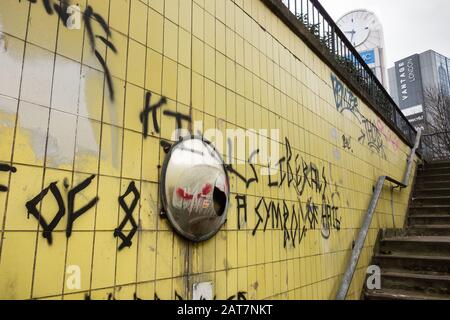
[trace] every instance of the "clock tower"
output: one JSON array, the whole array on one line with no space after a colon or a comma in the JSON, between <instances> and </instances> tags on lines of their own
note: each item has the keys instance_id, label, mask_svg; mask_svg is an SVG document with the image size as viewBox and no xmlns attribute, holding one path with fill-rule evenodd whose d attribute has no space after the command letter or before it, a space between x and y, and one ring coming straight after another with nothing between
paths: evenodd
<instances>
[{"instance_id":1,"label":"clock tower","mask_svg":"<svg viewBox=\"0 0 450 320\"><path fill-rule=\"evenodd\" d=\"M384 39L382 26L378 19L374 13L366 10L361 9L352 11L346 14L337 21L338 26L347 38L360 54L366 63L372 70L382 84L386 87L386 73L384 53Z\"/></svg>"}]
</instances>

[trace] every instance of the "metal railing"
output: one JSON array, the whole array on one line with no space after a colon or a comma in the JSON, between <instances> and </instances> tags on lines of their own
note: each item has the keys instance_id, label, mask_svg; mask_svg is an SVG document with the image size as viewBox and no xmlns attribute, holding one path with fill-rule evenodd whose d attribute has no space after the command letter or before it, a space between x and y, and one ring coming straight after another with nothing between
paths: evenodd
<instances>
[{"instance_id":1,"label":"metal railing","mask_svg":"<svg viewBox=\"0 0 450 320\"><path fill-rule=\"evenodd\" d=\"M445 132L441 132L429 134L424 135L422 139L421 148L422 157L428 162L450 160L450 130Z\"/></svg>"},{"instance_id":2,"label":"metal railing","mask_svg":"<svg viewBox=\"0 0 450 320\"><path fill-rule=\"evenodd\" d=\"M402 189L408 187L410 180L411 173L416 152L419 147L421 139L421 131L420 129L415 138L415 144L411 151L410 155L407 162L407 166L405 172L402 183L388 176L381 176L378 180L367 212L357 238L346 270L343 277L340 287L336 296L336 300L345 300L357 266L372 220L375 213L375 210L382 192L383 186L386 181L391 182L396 187Z\"/></svg>"},{"instance_id":3,"label":"metal railing","mask_svg":"<svg viewBox=\"0 0 450 320\"><path fill-rule=\"evenodd\" d=\"M384 119L383 120L398 130L412 148L416 134L415 129L403 114L394 101L354 47L319 2L318 0L277 0L282 2L295 16L299 22L303 24L319 41L322 46L328 51L337 64L344 68L357 85L370 99L372 105Z\"/></svg>"}]
</instances>

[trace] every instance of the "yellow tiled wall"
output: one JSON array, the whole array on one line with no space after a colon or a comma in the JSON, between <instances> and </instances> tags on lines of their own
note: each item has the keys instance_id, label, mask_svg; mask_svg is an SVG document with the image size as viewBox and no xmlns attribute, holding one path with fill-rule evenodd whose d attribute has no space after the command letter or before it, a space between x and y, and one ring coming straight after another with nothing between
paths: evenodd
<instances>
[{"instance_id":1,"label":"yellow tiled wall","mask_svg":"<svg viewBox=\"0 0 450 320\"><path fill-rule=\"evenodd\" d=\"M70 30L59 20L55 7L46 8L41 1L0 0L0 163L9 169L0 173L0 184L6 189L0 192L0 298L101 299L159 299L191 298L193 283L212 281L216 298L279 299L330 299L334 297L351 248L360 226L378 176L386 174L402 180L409 148L358 98L358 110L347 110L336 105L335 92L340 80L333 81L333 72L259 0L77 0L85 17L80 30ZM286 151L285 138L290 142L292 172L288 172L286 164L280 176L272 177L279 185L270 187L267 176L261 176L247 188L243 180L231 173L231 203L226 224L212 240L198 244L189 243L175 234L167 221L159 216L161 204L159 197L160 167L165 156L159 141L171 139L176 122L165 111L179 112L203 123L201 133L210 128L228 129L280 129L280 150ZM359 298L378 229L387 227L402 226L411 189L392 192L386 188L381 199L348 298ZM132 214L139 227L129 247L121 248L122 240L114 232L127 215L118 200L133 184L141 198ZM160 131L155 130L150 114L148 137L144 137L141 115L148 92L152 106L164 96L167 100L155 114ZM49 225L58 212L63 215L49 236L27 206L35 198L38 211ZM71 291L66 284L71 266L80 266L82 288ZM280 208L282 223L278 227L267 220L264 205ZM248 164L233 166L247 181L254 177L252 167ZM322 217L322 211L328 204L336 214L330 227ZM292 173L301 181L307 179L303 192L293 186ZM70 215L89 204L88 210L70 224ZM247 210L247 222L239 204L244 198ZM317 170L304 174L303 165ZM123 231L126 235L133 227L128 223ZM185 120L182 126L194 130Z\"/></svg>"}]
</instances>

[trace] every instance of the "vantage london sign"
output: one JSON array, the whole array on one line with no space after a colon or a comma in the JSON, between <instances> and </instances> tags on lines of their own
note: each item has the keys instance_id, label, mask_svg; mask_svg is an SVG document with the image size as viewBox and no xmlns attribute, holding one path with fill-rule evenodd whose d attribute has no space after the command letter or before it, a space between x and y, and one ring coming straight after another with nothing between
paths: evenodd
<instances>
[{"instance_id":1,"label":"vantage london sign","mask_svg":"<svg viewBox=\"0 0 450 320\"><path fill-rule=\"evenodd\" d=\"M420 61L419 56L420 55L416 54L400 61L396 63L396 76L398 91L399 103L400 109L405 109L424 104L423 103L422 80L420 66Z\"/></svg>"}]
</instances>

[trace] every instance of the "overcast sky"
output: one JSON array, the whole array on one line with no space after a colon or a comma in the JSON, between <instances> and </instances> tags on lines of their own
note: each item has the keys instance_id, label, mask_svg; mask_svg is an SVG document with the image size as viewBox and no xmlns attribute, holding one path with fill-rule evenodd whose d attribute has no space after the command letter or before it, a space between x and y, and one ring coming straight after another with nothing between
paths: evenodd
<instances>
[{"instance_id":1,"label":"overcast sky","mask_svg":"<svg viewBox=\"0 0 450 320\"><path fill-rule=\"evenodd\" d=\"M378 17L382 24L384 29L385 47L387 63L387 68L392 67L396 61L416 53L421 53L430 49L442 54L450 58L450 0L339 0L318 0L324 7L335 21L348 12L355 9L366 9L375 13Z\"/></svg>"}]
</instances>

